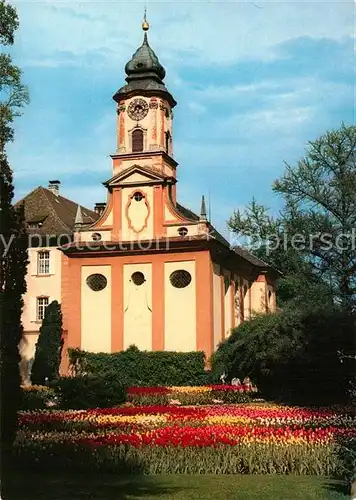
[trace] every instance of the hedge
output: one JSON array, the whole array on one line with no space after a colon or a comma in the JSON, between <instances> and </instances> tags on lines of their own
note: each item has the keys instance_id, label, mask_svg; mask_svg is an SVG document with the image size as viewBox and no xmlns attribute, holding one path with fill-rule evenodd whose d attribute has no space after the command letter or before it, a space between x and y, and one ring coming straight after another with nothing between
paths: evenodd
<instances>
[{"instance_id":1,"label":"hedge","mask_svg":"<svg viewBox=\"0 0 356 500\"><path fill-rule=\"evenodd\" d=\"M204 385L209 382L209 376L205 371L205 356L203 352L140 351L137 347L133 346L124 351L113 353L96 353L86 352L79 349L68 349L70 366L73 375L89 374L94 375L102 375L106 373L114 373L122 385L127 387L134 386L192 386Z\"/></svg>"},{"instance_id":2,"label":"hedge","mask_svg":"<svg viewBox=\"0 0 356 500\"><path fill-rule=\"evenodd\" d=\"M21 387L21 402L20 409L23 410L46 409L55 400L55 392L50 388L46 386L36 385L26 386Z\"/></svg>"},{"instance_id":3,"label":"hedge","mask_svg":"<svg viewBox=\"0 0 356 500\"><path fill-rule=\"evenodd\" d=\"M82 375L74 377L62 377L55 381L51 384L58 398L60 407L64 409L79 409L102 408L109 408L123 403L126 399L126 390L115 374L106 373L101 376L89 375Z\"/></svg>"}]
</instances>

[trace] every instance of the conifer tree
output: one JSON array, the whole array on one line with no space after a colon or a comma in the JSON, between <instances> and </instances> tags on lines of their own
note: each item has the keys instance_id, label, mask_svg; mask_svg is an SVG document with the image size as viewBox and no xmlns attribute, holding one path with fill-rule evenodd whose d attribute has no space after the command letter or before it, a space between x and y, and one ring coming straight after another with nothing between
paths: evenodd
<instances>
[{"instance_id":1,"label":"conifer tree","mask_svg":"<svg viewBox=\"0 0 356 500\"><path fill-rule=\"evenodd\" d=\"M14 118L20 114L22 108L28 101L28 93L26 88L21 82L21 70L12 63L11 56L2 50L0 54L0 207L0 377L0 431L2 459L9 449L15 436L17 424L17 413L20 401L19 345L22 335L21 315L23 304L23 295L26 290L25 278L27 266L27 239L24 221L23 209L15 209L13 202L14 193L12 173L5 150L7 142L13 140L14 134L13 126ZM18 26L18 16L15 8L3 0L0 0L0 40L1 50L5 46L12 45L14 41L14 34Z\"/></svg>"},{"instance_id":2,"label":"conifer tree","mask_svg":"<svg viewBox=\"0 0 356 500\"><path fill-rule=\"evenodd\" d=\"M47 306L36 347L34 362L32 367L31 378L32 383L41 385L45 384L46 379L50 382L59 377L59 371L63 341L62 340L62 316L60 306L57 301L53 301Z\"/></svg>"}]
</instances>

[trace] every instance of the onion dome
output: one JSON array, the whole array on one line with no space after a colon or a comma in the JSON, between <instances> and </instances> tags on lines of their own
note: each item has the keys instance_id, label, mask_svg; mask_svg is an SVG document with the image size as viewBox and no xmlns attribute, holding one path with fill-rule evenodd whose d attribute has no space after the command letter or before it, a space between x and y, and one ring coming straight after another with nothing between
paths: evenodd
<instances>
[{"instance_id":1,"label":"onion dome","mask_svg":"<svg viewBox=\"0 0 356 500\"><path fill-rule=\"evenodd\" d=\"M164 67L160 63L155 53L149 45L148 41L147 32L145 32L144 39L142 44L133 55L131 60L125 65L125 71L128 76L126 79L128 82L136 78L148 78L146 77L156 78L158 82L162 82L166 74Z\"/></svg>"},{"instance_id":2,"label":"onion dome","mask_svg":"<svg viewBox=\"0 0 356 500\"><path fill-rule=\"evenodd\" d=\"M136 50L131 59L125 66L126 78L127 84L120 88L113 97L116 102L139 94L150 96L160 96L168 100L172 108L177 104L173 97L168 91L163 82L166 72L164 68L160 63L157 56L149 44L147 33L149 26L145 16L142 26L144 33L144 37L142 45Z\"/></svg>"}]
</instances>

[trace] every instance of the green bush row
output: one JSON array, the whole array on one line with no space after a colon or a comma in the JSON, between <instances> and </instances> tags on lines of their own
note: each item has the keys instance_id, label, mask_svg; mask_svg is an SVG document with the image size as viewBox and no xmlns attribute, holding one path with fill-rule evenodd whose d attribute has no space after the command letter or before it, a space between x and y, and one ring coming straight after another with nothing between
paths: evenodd
<instances>
[{"instance_id":1,"label":"green bush row","mask_svg":"<svg viewBox=\"0 0 356 500\"><path fill-rule=\"evenodd\" d=\"M106 373L104 376L83 375L75 377L62 377L52 383L52 386L59 400L59 407L65 409L78 409L101 408L109 408L123 403L126 399L126 390L115 374Z\"/></svg>"},{"instance_id":2,"label":"green bush row","mask_svg":"<svg viewBox=\"0 0 356 500\"><path fill-rule=\"evenodd\" d=\"M73 377L62 377L52 382L51 387L35 386L22 389L21 405L20 408L24 410L44 409L50 407L54 407L64 409L78 409L101 408L112 407L123 403L126 399L126 389L120 382L115 374L106 373L102 376L84 375Z\"/></svg>"},{"instance_id":3,"label":"green bush row","mask_svg":"<svg viewBox=\"0 0 356 500\"><path fill-rule=\"evenodd\" d=\"M205 385L208 381L208 375L205 371L205 356L203 352L191 352L141 351L133 345L125 351L110 353L92 353L83 351L79 349L68 349L71 370L74 375L88 374L93 375L102 375L106 373L115 374L120 383L125 386L168 386Z\"/></svg>"},{"instance_id":4,"label":"green bush row","mask_svg":"<svg viewBox=\"0 0 356 500\"><path fill-rule=\"evenodd\" d=\"M47 387L33 386L28 388L29 387L22 388L21 393L21 397L20 408L23 410L28 410L43 409L47 408L50 403L55 400L55 391Z\"/></svg>"}]
</instances>

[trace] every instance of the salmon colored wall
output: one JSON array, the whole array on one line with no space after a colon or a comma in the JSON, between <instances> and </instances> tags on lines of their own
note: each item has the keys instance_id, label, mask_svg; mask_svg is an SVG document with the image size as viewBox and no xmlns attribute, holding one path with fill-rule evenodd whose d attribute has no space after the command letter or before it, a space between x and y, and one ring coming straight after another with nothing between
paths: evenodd
<instances>
[{"instance_id":1,"label":"salmon colored wall","mask_svg":"<svg viewBox=\"0 0 356 500\"><path fill-rule=\"evenodd\" d=\"M112 194L112 203L113 221L112 240L115 241L123 239L121 233L122 231L122 189L119 187L114 187Z\"/></svg>"},{"instance_id":2,"label":"salmon colored wall","mask_svg":"<svg viewBox=\"0 0 356 500\"><path fill-rule=\"evenodd\" d=\"M251 305L252 313L259 313L266 312L266 283L263 281L254 281L251 286Z\"/></svg>"},{"instance_id":3,"label":"salmon colored wall","mask_svg":"<svg viewBox=\"0 0 356 500\"><path fill-rule=\"evenodd\" d=\"M231 277L229 271L224 271L224 300L225 318L224 322L225 326L225 337L229 335L232 327L232 305L233 307L232 298L232 294ZM225 279L227 283L228 281L228 286L225 285Z\"/></svg>"},{"instance_id":4,"label":"salmon colored wall","mask_svg":"<svg viewBox=\"0 0 356 500\"><path fill-rule=\"evenodd\" d=\"M28 252L29 258L29 263L27 269L26 281L27 287L27 291L24 296L24 306L22 316L22 322L25 332L29 332L38 331L42 323L37 321L37 307L36 298L40 296L45 296L49 297L49 302L54 300L61 301L61 266L62 252L56 248L50 247L44 247L42 248L30 248ZM38 251L50 250L50 273L47 275L37 275L37 261Z\"/></svg>"},{"instance_id":5,"label":"salmon colored wall","mask_svg":"<svg viewBox=\"0 0 356 500\"><path fill-rule=\"evenodd\" d=\"M197 253L196 258L196 280L197 314L197 337L196 350L205 352L208 359L210 357L213 351L213 337L214 333L213 326L213 271L209 251L207 251Z\"/></svg>"},{"instance_id":6,"label":"salmon colored wall","mask_svg":"<svg viewBox=\"0 0 356 500\"><path fill-rule=\"evenodd\" d=\"M220 270L220 265L213 263L213 292L214 314L214 342L213 347L214 351L217 348L223 337L222 320L223 313L222 286L223 284L221 279Z\"/></svg>"},{"instance_id":7,"label":"salmon colored wall","mask_svg":"<svg viewBox=\"0 0 356 500\"><path fill-rule=\"evenodd\" d=\"M178 267L182 266L181 262L190 261L194 264L193 279L196 283L195 290L195 296L197 325L193 349L203 350L210 356L213 349L213 274L209 251L204 251L145 255L89 257L73 258L64 258L62 267L66 276L63 286L63 309L66 315L65 325L68 332L68 347L81 347L81 314L78 306L81 302L81 287L75 284L80 283L82 266L111 266L112 285L111 298L112 307L111 314L111 351L121 350L124 346L123 283L122 277L124 265L136 265L138 270L142 264L152 264L152 348L158 350L170 348L165 344L164 326L165 322L165 313L164 308L165 302L164 273L165 263L178 263ZM182 309L179 316L182 317Z\"/></svg>"},{"instance_id":8,"label":"salmon colored wall","mask_svg":"<svg viewBox=\"0 0 356 500\"><path fill-rule=\"evenodd\" d=\"M251 295L249 290L250 286L249 280L243 279L243 294L242 292L243 298L243 303L244 319L245 321L250 319L251 317Z\"/></svg>"},{"instance_id":9,"label":"salmon colored wall","mask_svg":"<svg viewBox=\"0 0 356 500\"><path fill-rule=\"evenodd\" d=\"M152 298L152 350L165 350L165 337L164 333L165 321L165 303L164 272L164 267L165 263L163 259L155 259L153 262L152 279L154 290ZM160 288L161 283L161 293L156 293L156 290Z\"/></svg>"},{"instance_id":10,"label":"salmon colored wall","mask_svg":"<svg viewBox=\"0 0 356 500\"><path fill-rule=\"evenodd\" d=\"M159 238L165 234L165 229L163 226L163 187L160 185L153 187L153 201L154 211L153 209L154 217L154 226L153 230L155 238Z\"/></svg>"}]
</instances>

